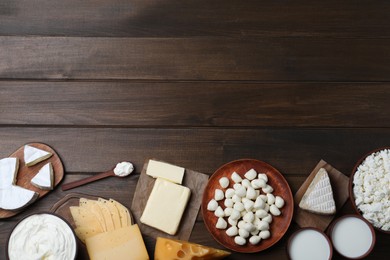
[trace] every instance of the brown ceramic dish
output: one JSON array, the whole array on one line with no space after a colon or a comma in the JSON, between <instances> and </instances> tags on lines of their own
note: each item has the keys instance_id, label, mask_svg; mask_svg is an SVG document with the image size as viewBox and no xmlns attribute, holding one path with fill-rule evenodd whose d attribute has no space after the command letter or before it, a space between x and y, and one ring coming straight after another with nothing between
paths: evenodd
<instances>
[{"instance_id":1,"label":"brown ceramic dish","mask_svg":"<svg viewBox=\"0 0 390 260\"><path fill-rule=\"evenodd\" d=\"M355 210L355 212L364 218L362 215L362 213L357 207L355 203L355 197L353 191L354 183L353 185L354 176L358 167L359 167L368 156L376 152L387 149L390 149L390 147L382 147L384 148L380 148L373 150L362 157L355 165L352 171L349 182L349 197L354 210ZM375 229L386 234L390 234L390 231L386 231L380 228L374 227L373 225L374 229Z\"/></svg>"},{"instance_id":2,"label":"brown ceramic dish","mask_svg":"<svg viewBox=\"0 0 390 260\"><path fill-rule=\"evenodd\" d=\"M202 211L203 217L206 227L213 237L218 242L223 246L233 251L245 253L253 253L262 251L270 247L279 241L283 236L287 230L292 220L294 207L293 198L289 185L281 173L270 165L264 162L252 159L241 159L226 164L220 167L210 178L204 192L202 202ZM256 245L252 245L248 242L242 246L235 244L233 237L229 237L224 230L220 230L215 227L217 219L213 212L207 210L207 204L214 196L214 192L216 188L221 188L218 180L222 177L227 177L230 179L231 174L235 171L243 178L246 172L253 168L259 173L266 173L268 177L268 182L274 189L273 194L280 196L284 199L285 203L284 207L281 210L282 214L280 216L274 217L270 227L271 237L262 241ZM219 205L224 209L223 201L219 201ZM230 184L228 188L233 186L233 181L230 181Z\"/></svg>"},{"instance_id":3,"label":"brown ceramic dish","mask_svg":"<svg viewBox=\"0 0 390 260\"><path fill-rule=\"evenodd\" d=\"M328 260L331 260L333 255L333 249L332 244L328 236L323 232L320 229L311 227L306 227L296 231L290 236L288 240L286 249L287 251L288 257L290 260L292 259L290 255L290 247L294 238L301 232L305 231L306 230L312 230L317 232L324 236L324 237L328 243L330 252L329 251L329 256Z\"/></svg>"},{"instance_id":4,"label":"brown ceramic dish","mask_svg":"<svg viewBox=\"0 0 390 260\"><path fill-rule=\"evenodd\" d=\"M351 259L363 259L367 257L372 251L374 247L376 242L376 238L375 231L372 225L364 218L359 215L349 214L341 217L333 221L329 227L327 231L327 234L331 240L334 248L339 254L346 258ZM356 218L361 220L365 223L366 223L371 232L370 232L372 236L372 243L368 250L362 255L357 257L350 257L346 256L339 251L335 245L333 240L332 238L332 234L333 230L337 223L348 218Z\"/></svg>"},{"instance_id":5,"label":"brown ceramic dish","mask_svg":"<svg viewBox=\"0 0 390 260\"><path fill-rule=\"evenodd\" d=\"M75 249L74 258L71 259L76 259L78 255L78 248L77 237L75 234L73 229L70 224L66 219L61 216L51 212L44 211L42 212L30 214L18 221L17 223L12 229L7 239L6 244L6 259L8 260L10 259L9 254L9 245L11 236L16 227L22 222L30 217L31 217L35 215L45 215L45 214L54 216L60 219L61 220L68 226L72 233L74 240Z\"/></svg>"}]
</instances>

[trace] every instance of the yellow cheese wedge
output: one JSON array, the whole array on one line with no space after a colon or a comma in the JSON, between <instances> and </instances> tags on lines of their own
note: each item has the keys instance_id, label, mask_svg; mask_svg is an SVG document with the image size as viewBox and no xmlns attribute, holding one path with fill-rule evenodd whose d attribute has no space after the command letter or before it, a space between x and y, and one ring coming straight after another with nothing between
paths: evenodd
<instances>
[{"instance_id":1,"label":"yellow cheese wedge","mask_svg":"<svg viewBox=\"0 0 390 260\"><path fill-rule=\"evenodd\" d=\"M86 244L88 253L91 260L109 260L113 259L118 260L148 260L149 258L139 227L135 223L135 225L125 227L111 231L106 232L90 237L86 239Z\"/></svg>"},{"instance_id":2,"label":"yellow cheese wedge","mask_svg":"<svg viewBox=\"0 0 390 260\"><path fill-rule=\"evenodd\" d=\"M71 206L70 209L71 214L75 223L77 227L90 227L100 233L104 231L101 225L101 224L94 214L91 213L88 209L83 207ZM83 240L80 236L79 239Z\"/></svg>"},{"instance_id":3,"label":"yellow cheese wedge","mask_svg":"<svg viewBox=\"0 0 390 260\"><path fill-rule=\"evenodd\" d=\"M121 226L124 227L128 226L132 224L131 221L130 213L127 208L118 202L112 199L110 199L109 202L111 203L117 208L119 215L121 223Z\"/></svg>"},{"instance_id":4,"label":"yellow cheese wedge","mask_svg":"<svg viewBox=\"0 0 390 260\"><path fill-rule=\"evenodd\" d=\"M209 247L185 241L169 239L167 238L158 237L156 242L154 258L156 260L201 260L214 260L221 259L230 255L230 252Z\"/></svg>"},{"instance_id":5,"label":"yellow cheese wedge","mask_svg":"<svg viewBox=\"0 0 390 260\"><path fill-rule=\"evenodd\" d=\"M98 228L95 228L94 225L90 225L86 226L81 226L74 229L76 235L84 244L86 240L86 238L88 238L94 236L102 232L99 224Z\"/></svg>"},{"instance_id":6,"label":"yellow cheese wedge","mask_svg":"<svg viewBox=\"0 0 390 260\"><path fill-rule=\"evenodd\" d=\"M120 219L119 212L115 205L108 200L102 199L104 198L100 198L98 199L99 203L103 203L107 208L111 216L112 224L113 222L114 229L120 228L121 227L121 223Z\"/></svg>"}]
</instances>

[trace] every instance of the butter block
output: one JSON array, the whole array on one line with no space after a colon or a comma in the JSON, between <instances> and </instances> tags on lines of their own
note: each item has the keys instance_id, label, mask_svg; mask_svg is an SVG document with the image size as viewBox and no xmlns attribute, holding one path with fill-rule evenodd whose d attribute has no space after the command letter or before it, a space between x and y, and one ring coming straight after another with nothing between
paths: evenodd
<instances>
[{"instance_id":1,"label":"butter block","mask_svg":"<svg viewBox=\"0 0 390 260\"><path fill-rule=\"evenodd\" d=\"M145 224L165 232L171 235L175 235L177 231L183 214L190 197L191 192L189 188L165 180L160 178L157 178L142 215L140 221Z\"/></svg>"},{"instance_id":2,"label":"butter block","mask_svg":"<svg viewBox=\"0 0 390 260\"><path fill-rule=\"evenodd\" d=\"M154 258L156 260L168 260L172 259L189 260L199 259L206 260L215 260L222 259L230 255L230 252L201 245L184 241L158 237L156 242Z\"/></svg>"},{"instance_id":3,"label":"butter block","mask_svg":"<svg viewBox=\"0 0 390 260\"><path fill-rule=\"evenodd\" d=\"M102 233L86 238L86 244L88 253L91 260L105 260L109 259L122 260L148 260L149 258L141 233L137 224L133 225L124 227L110 231Z\"/></svg>"},{"instance_id":4,"label":"butter block","mask_svg":"<svg viewBox=\"0 0 390 260\"><path fill-rule=\"evenodd\" d=\"M182 184L183 179L185 170L185 168L181 167L180 167L166 163L153 160L149 160L146 172L146 174L153 177L154 178L162 178L169 181L174 182L172 183Z\"/></svg>"}]
</instances>

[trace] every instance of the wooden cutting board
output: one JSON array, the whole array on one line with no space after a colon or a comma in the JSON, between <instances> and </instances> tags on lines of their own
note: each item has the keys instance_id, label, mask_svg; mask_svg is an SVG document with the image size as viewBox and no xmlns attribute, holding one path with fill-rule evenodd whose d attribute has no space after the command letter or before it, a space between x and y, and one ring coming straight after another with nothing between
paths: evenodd
<instances>
[{"instance_id":1,"label":"wooden cutting board","mask_svg":"<svg viewBox=\"0 0 390 260\"><path fill-rule=\"evenodd\" d=\"M325 168L328 173L330 180L333 192L335 202L336 206L336 213L345 203L349 196L348 188L349 182L349 178L345 175L323 160L321 160L315 167L300 188L296 193L294 197L294 203L295 207L294 214L294 221L301 227L314 227L324 231L328 226L335 216L336 215L321 215L309 212L302 209L298 206L304 194L320 168Z\"/></svg>"},{"instance_id":2,"label":"wooden cutting board","mask_svg":"<svg viewBox=\"0 0 390 260\"><path fill-rule=\"evenodd\" d=\"M28 145L32 146L39 149L52 153L53 155L49 158L33 166L27 167L24 160L24 145L11 154L9 157L15 157L19 158L19 169L17 175L17 180L16 185L20 186L27 189L37 192L39 195L38 199L28 206L18 210L13 211L9 210L0 209L0 219L4 218L8 218L13 216L21 212L28 207L36 202L50 192L50 190L43 190L38 188L31 184L31 180L46 163L51 162L53 167L54 179L53 186L56 187L60 183L64 176L64 170L62 162L60 158L53 148L47 145L42 143L29 143Z\"/></svg>"}]
</instances>

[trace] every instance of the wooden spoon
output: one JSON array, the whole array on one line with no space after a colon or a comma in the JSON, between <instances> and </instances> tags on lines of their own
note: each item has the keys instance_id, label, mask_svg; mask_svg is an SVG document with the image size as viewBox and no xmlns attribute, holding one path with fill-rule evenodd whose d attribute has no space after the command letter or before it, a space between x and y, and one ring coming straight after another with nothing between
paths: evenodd
<instances>
[{"instance_id":1,"label":"wooden spoon","mask_svg":"<svg viewBox=\"0 0 390 260\"><path fill-rule=\"evenodd\" d=\"M117 174L113 171L122 163L118 163L114 168L108 171L97 174L83 179L67 183L67 184L62 185L62 190L64 191L78 187L95 181L98 180L109 177L120 177L120 178L128 176L134 169L133 165L130 163L132 168L131 168L129 172L120 174Z\"/></svg>"}]
</instances>

